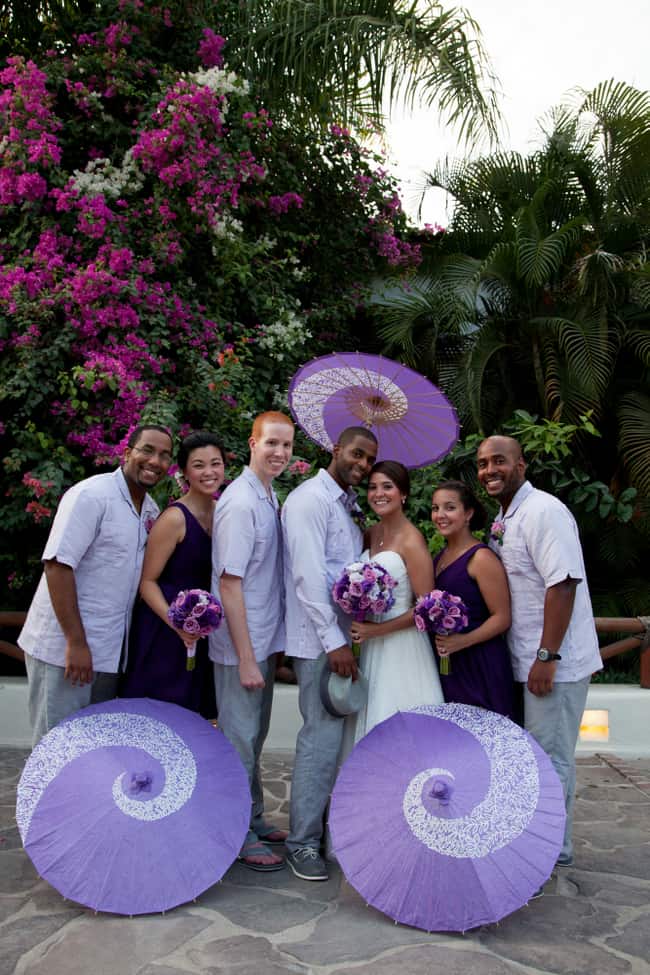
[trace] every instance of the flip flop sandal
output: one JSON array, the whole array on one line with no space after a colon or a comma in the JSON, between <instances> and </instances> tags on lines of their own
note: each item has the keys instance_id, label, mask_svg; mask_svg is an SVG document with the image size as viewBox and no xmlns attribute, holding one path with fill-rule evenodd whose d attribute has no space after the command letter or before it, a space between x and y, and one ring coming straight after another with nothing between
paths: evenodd
<instances>
[{"instance_id":1,"label":"flip flop sandal","mask_svg":"<svg viewBox=\"0 0 650 975\"><path fill-rule=\"evenodd\" d=\"M262 842L273 845L283 845L288 837L288 832L271 825L267 825L264 831L257 830L257 835Z\"/></svg>"},{"instance_id":2,"label":"flip flop sandal","mask_svg":"<svg viewBox=\"0 0 650 975\"><path fill-rule=\"evenodd\" d=\"M272 872L285 868L285 862L282 858L276 863L270 863L264 864L251 861L249 857L256 856L264 856L271 857L276 856L266 844L259 841L255 841L244 845L237 858L238 861L250 869L260 872Z\"/></svg>"}]
</instances>

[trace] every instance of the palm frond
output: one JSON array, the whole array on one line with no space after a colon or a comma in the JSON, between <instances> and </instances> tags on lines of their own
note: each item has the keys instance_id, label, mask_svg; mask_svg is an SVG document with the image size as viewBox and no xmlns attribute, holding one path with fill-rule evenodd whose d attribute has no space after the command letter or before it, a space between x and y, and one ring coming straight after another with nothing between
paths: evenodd
<instances>
[{"instance_id":1,"label":"palm frond","mask_svg":"<svg viewBox=\"0 0 650 975\"><path fill-rule=\"evenodd\" d=\"M619 424L619 450L632 484L646 495L650 495L650 397L639 392L630 392L621 397L617 412Z\"/></svg>"},{"instance_id":2,"label":"palm frond","mask_svg":"<svg viewBox=\"0 0 650 975\"><path fill-rule=\"evenodd\" d=\"M632 349L634 353L640 361L646 367L650 367L650 331L637 329L628 329L624 334L622 342L626 347Z\"/></svg>"},{"instance_id":3,"label":"palm frond","mask_svg":"<svg viewBox=\"0 0 650 975\"><path fill-rule=\"evenodd\" d=\"M246 61L263 88L278 103L331 115L352 123L366 116L381 122L386 97L390 106L403 99L410 106L418 99L429 105L436 105L448 123L458 127L460 136L472 141L484 132L494 139L498 123L495 80L492 75L476 23L464 11L432 2L423 10L416 0L407 6L393 0L250 0L242 6Z\"/></svg>"},{"instance_id":4,"label":"palm frond","mask_svg":"<svg viewBox=\"0 0 650 975\"><path fill-rule=\"evenodd\" d=\"M559 271L568 249L578 239L579 229L585 221L580 217L573 218L555 231L547 234L548 218L544 210L544 204L555 183L547 181L536 191L530 204L519 212L516 227L517 273L529 287L539 288L550 281Z\"/></svg>"},{"instance_id":5,"label":"palm frond","mask_svg":"<svg viewBox=\"0 0 650 975\"><path fill-rule=\"evenodd\" d=\"M552 327L555 331L558 347L566 362L567 378L573 389L573 396L579 390L590 403L591 408L601 400L611 378L616 361L619 342L617 333L610 330L606 316L602 313L596 313L589 317L573 320L557 317L533 320L534 325L543 321L546 327ZM568 397L564 396L565 403Z\"/></svg>"},{"instance_id":6,"label":"palm frond","mask_svg":"<svg viewBox=\"0 0 650 975\"><path fill-rule=\"evenodd\" d=\"M507 347L507 342L491 328L482 328L464 361L464 371L463 380L465 387L470 416L477 430L484 433L484 414L482 406L483 394L483 385L486 372L492 360L499 352Z\"/></svg>"}]
</instances>

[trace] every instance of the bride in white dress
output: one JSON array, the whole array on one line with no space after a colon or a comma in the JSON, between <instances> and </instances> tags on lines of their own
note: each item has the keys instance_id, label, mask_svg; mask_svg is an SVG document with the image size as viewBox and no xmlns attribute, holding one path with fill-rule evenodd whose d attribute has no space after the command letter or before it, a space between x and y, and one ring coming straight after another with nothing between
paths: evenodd
<instances>
[{"instance_id":1,"label":"bride in white dress","mask_svg":"<svg viewBox=\"0 0 650 975\"><path fill-rule=\"evenodd\" d=\"M381 520L367 531L362 561L372 560L381 564L399 583L394 590L395 604L388 613L360 622L352 622L351 639L362 642L360 668L368 681L369 689L367 706L346 719L346 744L350 747L379 723L398 711L422 704L441 704L443 699L437 668L428 636L415 628L412 610L416 597L431 592L434 584L432 559L423 536L404 514L404 508L410 489L409 471L399 462L380 461L370 471L368 490L368 504Z\"/></svg>"}]
</instances>

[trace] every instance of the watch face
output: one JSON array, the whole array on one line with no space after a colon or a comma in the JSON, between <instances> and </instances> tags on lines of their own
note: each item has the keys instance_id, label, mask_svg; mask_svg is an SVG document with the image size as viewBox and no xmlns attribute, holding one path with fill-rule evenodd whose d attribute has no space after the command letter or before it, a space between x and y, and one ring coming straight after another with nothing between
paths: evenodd
<instances>
[{"instance_id":1,"label":"watch face","mask_svg":"<svg viewBox=\"0 0 650 975\"><path fill-rule=\"evenodd\" d=\"M537 655L538 659L543 662L549 661L550 656L550 652L546 649L543 648L538 650Z\"/></svg>"}]
</instances>

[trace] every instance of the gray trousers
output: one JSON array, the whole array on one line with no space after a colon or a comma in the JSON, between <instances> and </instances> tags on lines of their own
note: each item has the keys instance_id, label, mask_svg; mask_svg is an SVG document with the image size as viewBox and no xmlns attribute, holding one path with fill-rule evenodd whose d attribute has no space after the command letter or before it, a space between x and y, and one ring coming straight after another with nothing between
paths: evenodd
<instances>
[{"instance_id":1,"label":"gray trousers","mask_svg":"<svg viewBox=\"0 0 650 975\"><path fill-rule=\"evenodd\" d=\"M297 736L295 760L292 782L290 808L290 829L286 845L291 853L302 847L320 848L323 834L323 819L337 773L339 753L343 736L344 720L330 715L323 707L321 702L316 660L294 658L293 663L299 686L299 705L304 724Z\"/></svg>"},{"instance_id":2,"label":"gray trousers","mask_svg":"<svg viewBox=\"0 0 650 975\"><path fill-rule=\"evenodd\" d=\"M92 683L73 686L70 680L64 677L65 668L39 660L25 652L25 663L28 679L28 705L33 737L32 745L36 746L42 737L66 717L91 704L99 703L113 699L117 694L119 675L102 672L94 672Z\"/></svg>"},{"instance_id":3,"label":"gray trousers","mask_svg":"<svg viewBox=\"0 0 650 975\"><path fill-rule=\"evenodd\" d=\"M575 752L581 721L585 706L590 676L576 682L555 682L551 693L543 697L534 696L524 684L524 725L548 755L561 781L565 797L566 821L564 840L561 854L565 857L572 857L572 829L576 779Z\"/></svg>"},{"instance_id":4,"label":"gray trousers","mask_svg":"<svg viewBox=\"0 0 650 975\"><path fill-rule=\"evenodd\" d=\"M259 763L262 749L268 733L271 716L276 658L274 654L265 661L257 661L266 686L260 690L249 690L241 686L238 665L214 663L214 675L219 727L237 751L248 775L252 799L251 824L247 843L256 838L258 829L264 830L264 802Z\"/></svg>"}]
</instances>

